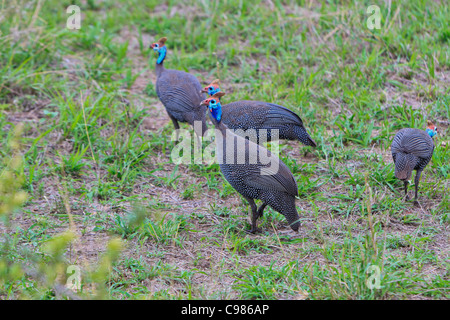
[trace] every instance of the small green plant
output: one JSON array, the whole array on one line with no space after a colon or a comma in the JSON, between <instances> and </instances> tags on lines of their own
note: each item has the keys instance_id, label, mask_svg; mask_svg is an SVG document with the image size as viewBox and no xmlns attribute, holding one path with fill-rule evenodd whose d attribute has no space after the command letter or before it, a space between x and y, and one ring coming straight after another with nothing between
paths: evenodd
<instances>
[{"instance_id":1,"label":"small green plant","mask_svg":"<svg viewBox=\"0 0 450 320\"><path fill-rule=\"evenodd\" d=\"M161 176L160 176L153 174L154 172L159 171L160 171L160 169L156 169L151 171L150 174L155 180L155 184L160 186L164 186L175 189L176 191L179 181L179 179L181 175L177 174L178 172L178 165L177 165L170 171L166 173L168 174Z\"/></svg>"},{"instance_id":2,"label":"small green plant","mask_svg":"<svg viewBox=\"0 0 450 320\"><path fill-rule=\"evenodd\" d=\"M89 146L86 146L84 149L80 146L75 153L71 153L71 154L65 157L61 157L63 162L63 164L62 169L66 172L64 173L72 175L76 176L79 175L81 171L84 167L89 166L88 164L82 161L83 158Z\"/></svg>"},{"instance_id":3,"label":"small green plant","mask_svg":"<svg viewBox=\"0 0 450 320\"><path fill-rule=\"evenodd\" d=\"M186 200L190 200L194 199L195 194L197 189L195 185L191 185L189 186L183 190L182 195L181 193L182 198Z\"/></svg>"},{"instance_id":4,"label":"small green plant","mask_svg":"<svg viewBox=\"0 0 450 320\"><path fill-rule=\"evenodd\" d=\"M296 262L289 262L281 267L275 266L275 261L272 261L268 267L254 266L244 270L243 274L236 278L234 286L240 293L242 299L282 299L291 296L297 296L299 292L304 293L304 288L300 287L304 278L299 271L299 268Z\"/></svg>"},{"instance_id":5,"label":"small green plant","mask_svg":"<svg viewBox=\"0 0 450 320\"><path fill-rule=\"evenodd\" d=\"M338 126L342 133L344 137L344 141L352 141L363 146L363 147L367 147L377 139L372 137L372 133L374 128L373 122L366 123L363 121L358 122L358 121L354 114L348 118L346 115L340 115L336 121L336 125Z\"/></svg>"},{"instance_id":6,"label":"small green plant","mask_svg":"<svg viewBox=\"0 0 450 320\"><path fill-rule=\"evenodd\" d=\"M171 243L180 246L186 236L183 231L187 228L187 221L186 217L178 215L171 213L163 213L156 211L158 212L154 212L150 218L146 218L142 224L140 233L142 237L146 237L152 239L158 243L165 244Z\"/></svg>"},{"instance_id":7,"label":"small green plant","mask_svg":"<svg viewBox=\"0 0 450 320\"><path fill-rule=\"evenodd\" d=\"M450 148L449 143L447 143L439 145L439 142L435 142L435 148L433 154L432 160L431 167L435 169L438 173L441 176L445 179L449 179L450 177L450 161L447 160L450 158Z\"/></svg>"}]
</instances>

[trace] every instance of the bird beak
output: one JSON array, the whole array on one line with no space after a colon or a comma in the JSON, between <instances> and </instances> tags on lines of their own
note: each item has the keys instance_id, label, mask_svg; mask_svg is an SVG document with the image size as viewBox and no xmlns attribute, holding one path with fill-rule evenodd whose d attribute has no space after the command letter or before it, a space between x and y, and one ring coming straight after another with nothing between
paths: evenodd
<instances>
[{"instance_id":1,"label":"bird beak","mask_svg":"<svg viewBox=\"0 0 450 320\"><path fill-rule=\"evenodd\" d=\"M203 100L200 104L200 106L204 106L208 105L208 104L207 100Z\"/></svg>"},{"instance_id":2,"label":"bird beak","mask_svg":"<svg viewBox=\"0 0 450 320\"><path fill-rule=\"evenodd\" d=\"M208 89L207 88L203 88L201 91L201 93L207 93L208 91Z\"/></svg>"}]
</instances>

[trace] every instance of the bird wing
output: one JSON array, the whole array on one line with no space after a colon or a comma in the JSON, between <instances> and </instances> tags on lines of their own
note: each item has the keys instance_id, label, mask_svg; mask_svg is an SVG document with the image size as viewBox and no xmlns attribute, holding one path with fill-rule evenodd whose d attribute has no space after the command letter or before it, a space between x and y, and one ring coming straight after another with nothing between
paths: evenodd
<instances>
[{"instance_id":1,"label":"bird wing","mask_svg":"<svg viewBox=\"0 0 450 320\"><path fill-rule=\"evenodd\" d=\"M166 70L157 81L157 95L166 108L172 109L178 113L192 112L193 109L200 109L200 102L205 99L205 95L201 91L201 85L196 77L186 72L175 70Z\"/></svg>"},{"instance_id":2,"label":"bird wing","mask_svg":"<svg viewBox=\"0 0 450 320\"><path fill-rule=\"evenodd\" d=\"M258 189L271 190L275 190L287 193L294 196L298 196L298 190L296 182L291 172L278 158L274 158L270 164L270 166L259 166L253 170L252 174L247 175L245 179L244 178L244 183L250 186Z\"/></svg>"},{"instance_id":3,"label":"bird wing","mask_svg":"<svg viewBox=\"0 0 450 320\"><path fill-rule=\"evenodd\" d=\"M416 129L412 129L410 130L405 130L400 138L396 142L398 143L393 143L393 150L397 152L402 152L408 154L412 154L418 157L423 158L427 158L433 153L434 145L433 141L425 131Z\"/></svg>"},{"instance_id":4,"label":"bird wing","mask_svg":"<svg viewBox=\"0 0 450 320\"><path fill-rule=\"evenodd\" d=\"M268 128L272 127L275 128L289 124L293 124L303 126L301 118L292 111L282 106L266 102L242 100L223 105L223 113L224 121L229 124L229 126L234 128L238 127L245 128Z\"/></svg>"},{"instance_id":5,"label":"bird wing","mask_svg":"<svg viewBox=\"0 0 450 320\"><path fill-rule=\"evenodd\" d=\"M303 123L300 117L295 113L289 109L285 107L276 104L270 103L265 103L268 108L268 111L266 115L265 124L274 124L274 125L282 123L283 124L292 124L304 127L303 126Z\"/></svg>"}]
</instances>

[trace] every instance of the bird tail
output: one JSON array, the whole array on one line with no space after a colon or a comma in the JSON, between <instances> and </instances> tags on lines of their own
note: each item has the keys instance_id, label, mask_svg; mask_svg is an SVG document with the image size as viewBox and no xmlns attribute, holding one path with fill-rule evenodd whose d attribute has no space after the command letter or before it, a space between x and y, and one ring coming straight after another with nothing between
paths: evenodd
<instances>
[{"instance_id":1,"label":"bird tail","mask_svg":"<svg viewBox=\"0 0 450 320\"><path fill-rule=\"evenodd\" d=\"M407 154L399 152L396 156L395 167L395 177L401 180L408 180L411 178L412 172L417 163L417 159L414 155L410 154Z\"/></svg>"}]
</instances>

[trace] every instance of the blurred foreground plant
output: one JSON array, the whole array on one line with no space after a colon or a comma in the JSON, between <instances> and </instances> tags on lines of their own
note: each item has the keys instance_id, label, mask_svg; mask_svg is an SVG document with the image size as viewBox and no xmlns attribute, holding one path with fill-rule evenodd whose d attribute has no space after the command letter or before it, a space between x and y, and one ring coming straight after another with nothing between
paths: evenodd
<instances>
[{"instance_id":1,"label":"blurred foreground plant","mask_svg":"<svg viewBox=\"0 0 450 320\"><path fill-rule=\"evenodd\" d=\"M23 125L20 123L14 128L11 139L7 144L6 150L11 154L3 159L3 165L4 167L0 175L0 218L5 221L8 226L9 223L10 215L17 209L21 207L27 201L27 193L20 189L24 181L22 158L20 154L20 139L23 129Z\"/></svg>"},{"instance_id":2,"label":"blurred foreground plant","mask_svg":"<svg viewBox=\"0 0 450 320\"><path fill-rule=\"evenodd\" d=\"M23 131L23 124L18 124L13 130L10 139L4 147L7 155L3 160L0 176L0 220L4 223L7 230L10 228L10 221L12 214L26 202L28 196L26 192L20 189L24 181L22 157L20 155L20 138ZM0 253L2 253L0 261L0 288L5 285L5 287L23 277L24 272L19 264L8 260L6 255L10 250L11 245L6 233L4 233L0 245Z\"/></svg>"},{"instance_id":3,"label":"blurred foreground plant","mask_svg":"<svg viewBox=\"0 0 450 320\"><path fill-rule=\"evenodd\" d=\"M13 130L5 148L7 156L3 159L0 177L0 228L3 232L0 238L0 299L87 299L91 298L102 299L109 298L107 287L110 272L113 264L119 257L123 247L121 239L113 239L108 242L106 250L99 263L92 268L72 265L65 255L72 244L76 243L78 237L75 226L71 224L67 230L40 244L38 252L26 252L26 258L22 257L22 250L26 251L15 238L11 221L14 214L27 202L28 194L21 189L25 180L22 157L20 150L20 141L23 130L23 124L18 124ZM71 269L83 274L70 274ZM71 281L75 277L76 282ZM69 210L67 215L71 215Z\"/></svg>"}]
</instances>

